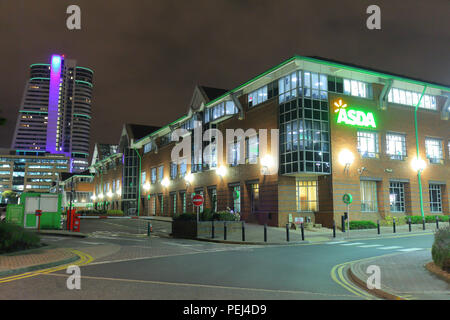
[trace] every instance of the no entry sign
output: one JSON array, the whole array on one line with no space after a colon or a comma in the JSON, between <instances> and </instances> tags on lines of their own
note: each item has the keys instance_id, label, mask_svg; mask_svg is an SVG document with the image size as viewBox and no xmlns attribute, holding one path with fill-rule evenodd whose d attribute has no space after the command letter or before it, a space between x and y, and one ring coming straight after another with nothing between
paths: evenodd
<instances>
[{"instance_id":1,"label":"no entry sign","mask_svg":"<svg viewBox=\"0 0 450 320\"><path fill-rule=\"evenodd\" d=\"M198 194L193 197L192 202L194 205L195 206L200 206L202 205L204 200L202 195Z\"/></svg>"}]
</instances>

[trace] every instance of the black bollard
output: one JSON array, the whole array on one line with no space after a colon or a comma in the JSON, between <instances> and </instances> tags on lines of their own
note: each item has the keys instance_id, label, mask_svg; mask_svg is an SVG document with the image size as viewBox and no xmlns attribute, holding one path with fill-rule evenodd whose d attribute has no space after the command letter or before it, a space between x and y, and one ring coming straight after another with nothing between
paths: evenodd
<instances>
[{"instance_id":1,"label":"black bollard","mask_svg":"<svg viewBox=\"0 0 450 320\"><path fill-rule=\"evenodd\" d=\"M152 224L148 223L148 228L147 233L148 237L150 237L151 231L151 225Z\"/></svg>"},{"instance_id":2,"label":"black bollard","mask_svg":"<svg viewBox=\"0 0 450 320\"><path fill-rule=\"evenodd\" d=\"M286 224L286 241L289 242L289 224Z\"/></svg>"},{"instance_id":3,"label":"black bollard","mask_svg":"<svg viewBox=\"0 0 450 320\"><path fill-rule=\"evenodd\" d=\"M214 239L215 235L215 231L214 220L210 222L212 223L211 227L211 238Z\"/></svg>"},{"instance_id":4,"label":"black bollard","mask_svg":"<svg viewBox=\"0 0 450 320\"><path fill-rule=\"evenodd\" d=\"M333 238L336 238L336 225L334 220L333 223Z\"/></svg>"},{"instance_id":5,"label":"black bollard","mask_svg":"<svg viewBox=\"0 0 450 320\"><path fill-rule=\"evenodd\" d=\"M422 223L423 221L423 230L425 230L425 220L424 217Z\"/></svg>"},{"instance_id":6,"label":"black bollard","mask_svg":"<svg viewBox=\"0 0 450 320\"><path fill-rule=\"evenodd\" d=\"M396 233L396 221L394 217L393 220L393 233Z\"/></svg>"},{"instance_id":7,"label":"black bollard","mask_svg":"<svg viewBox=\"0 0 450 320\"><path fill-rule=\"evenodd\" d=\"M342 228L342 232L345 232L345 217L343 216L341 216L341 222Z\"/></svg>"},{"instance_id":8,"label":"black bollard","mask_svg":"<svg viewBox=\"0 0 450 320\"><path fill-rule=\"evenodd\" d=\"M243 220L242 225L242 241L245 242L245 223Z\"/></svg>"},{"instance_id":9,"label":"black bollard","mask_svg":"<svg viewBox=\"0 0 450 320\"><path fill-rule=\"evenodd\" d=\"M411 225L411 218L408 218L409 232L413 231L412 230Z\"/></svg>"},{"instance_id":10,"label":"black bollard","mask_svg":"<svg viewBox=\"0 0 450 320\"><path fill-rule=\"evenodd\" d=\"M264 242L267 242L267 224L264 224Z\"/></svg>"},{"instance_id":11,"label":"black bollard","mask_svg":"<svg viewBox=\"0 0 450 320\"><path fill-rule=\"evenodd\" d=\"M304 226L302 222L301 224L301 234L302 240L303 242L305 238L304 237Z\"/></svg>"},{"instance_id":12,"label":"black bollard","mask_svg":"<svg viewBox=\"0 0 450 320\"><path fill-rule=\"evenodd\" d=\"M225 221L224 224L224 240L227 240L227 226Z\"/></svg>"},{"instance_id":13,"label":"black bollard","mask_svg":"<svg viewBox=\"0 0 450 320\"><path fill-rule=\"evenodd\" d=\"M380 234L381 233L380 230L380 222L381 221L377 220L377 233Z\"/></svg>"},{"instance_id":14,"label":"black bollard","mask_svg":"<svg viewBox=\"0 0 450 320\"><path fill-rule=\"evenodd\" d=\"M436 228L439 229L439 218L440 217L436 216Z\"/></svg>"}]
</instances>

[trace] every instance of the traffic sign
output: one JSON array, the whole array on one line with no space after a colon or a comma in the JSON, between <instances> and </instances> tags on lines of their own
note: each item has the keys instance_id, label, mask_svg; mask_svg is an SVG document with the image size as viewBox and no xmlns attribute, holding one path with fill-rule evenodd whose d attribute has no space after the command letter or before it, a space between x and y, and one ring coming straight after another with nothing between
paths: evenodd
<instances>
[{"instance_id":1,"label":"traffic sign","mask_svg":"<svg viewBox=\"0 0 450 320\"><path fill-rule=\"evenodd\" d=\"M352 195L348 193L344 194L344 195L342 199L345 204L349 204L352 203Z\"/></svg>"},{"instance_id":2,"label":"traffic sign","mask_svg":"<svg viewBox=\"0 0 450 320\"><path fill-rule=\"evenodd\" d=\"M197 194L193 197L192 202L195 205L193 206L197 206L197 207L202 205L204 200L202 195L198 194Z\"/></svg>"}]
</instances>

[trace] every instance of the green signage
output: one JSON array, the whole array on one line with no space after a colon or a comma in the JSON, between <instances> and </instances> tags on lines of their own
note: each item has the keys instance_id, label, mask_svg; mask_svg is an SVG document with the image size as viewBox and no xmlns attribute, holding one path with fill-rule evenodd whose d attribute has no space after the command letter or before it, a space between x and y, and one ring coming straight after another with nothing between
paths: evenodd
<instances>
[{"instance_id":1,"label":"green signage","mask_svg":"<svg viewBox=\"0 0 450 320\"><path fill-rule=\"evenodd\" d=\"M337 124L343 123L349 125L376 128L376 124L374 116L372 112L365 112L360 110L352 109L347 109L347 104L343 103L341 98L336 102L334 102L334 106L338 108L335 109L335 113L338 113Z\"/></svg>"},{"instance_id":2,"label":"green signage","mask_svg":"<svg viewBox=\"0 0 450 320\"><path fill-rule=\"evenodd\" d=\"M343 201L345 204L349 204L352 203L352 195L347 193L346 194L345 193L343 197Z\"/></svg>"}]
</instances>

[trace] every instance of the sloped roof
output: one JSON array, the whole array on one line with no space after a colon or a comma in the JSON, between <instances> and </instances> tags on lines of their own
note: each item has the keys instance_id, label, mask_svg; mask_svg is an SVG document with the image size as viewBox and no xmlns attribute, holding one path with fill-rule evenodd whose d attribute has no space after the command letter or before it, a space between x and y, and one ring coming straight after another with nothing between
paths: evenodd
<instances>
[{"instance_id":1,"label":"sloped roof","mask_svg":"<svg viewBox=\"0 0 450 320\"><path fill-rule=\"evenodd\" d=\"M131 136L130 138L135 139L133 140L138 140L159 129L161 127L136 124L126 124L129 130L128 131Z\"/></svg>"},{"instance_id":2,"label":"sloped roof","mask_svg":"<svg viewBox=\"0 0 450 320\"><path fill-rule=\"evenodd\" d=\"M229 91L228 89L224 89L211 87L205 86L199 86L199 88L201 88L205 94L209 101L208 102L213 100L221 96Z\"/></svg>"}]
</instances>

